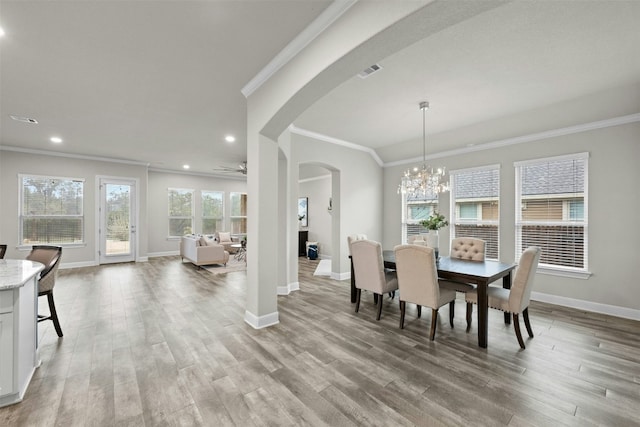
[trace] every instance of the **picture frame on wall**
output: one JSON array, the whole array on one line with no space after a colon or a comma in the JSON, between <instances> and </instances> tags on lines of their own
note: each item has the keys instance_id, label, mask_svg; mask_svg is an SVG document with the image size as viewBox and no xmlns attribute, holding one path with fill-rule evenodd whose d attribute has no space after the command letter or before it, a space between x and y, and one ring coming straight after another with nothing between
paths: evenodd
<instances>
[{"instance_id":1,"label":"picture frame on wall","mask_svg":"<svg viewBox=\"0 0 640 427\"><path fill-rule=\"evenodd\" d=\"M298 200L298 219L302 227L308 227L308 197L300 197Z\"/></svg>"}]
</instances>

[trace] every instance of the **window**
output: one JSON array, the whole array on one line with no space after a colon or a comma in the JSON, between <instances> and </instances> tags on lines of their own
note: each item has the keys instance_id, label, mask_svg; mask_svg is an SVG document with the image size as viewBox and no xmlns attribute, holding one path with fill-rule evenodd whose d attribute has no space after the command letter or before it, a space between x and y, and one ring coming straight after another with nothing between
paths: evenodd
<instances>
[{"instance_id":1,"label":"window","mask_svg":"<svg viewBox=\"0 0 640 427\"><path fill-rule=\"evenodd\" d=\"M454 171L450 171L451 181L451 238L460 237L472 237L481 239L486 242L485 250L487 259L499 259L499 195L500 173L498 165Z\"/></svg>"},{"instance_id":2,"label":"window","mask_svg":"<svg viewBox=\"0 0 640 427\"><path fill-rule=\"evenodd\" d=\"M24 245L43 244L75 244L84 242L83 192L84 188L84 179L19 175L20 191L20 240Z\"/></svg>"},{"instance_id":3,"label":"window","mask_svg":"<svg viewBox=\"0 0 640 427\"><path fill-rule=\"evenodd\" d=\"M230 195L231 210L230 208L231 234L246 234L247 216L247 193L236 193L232 192Z\"/></svg>"},{"instance_id":4,"label":"window","mask_svg":"<svg viewBox=\"0 0 640 427\"><path fill-rule=\"evenodd\" d=\"M193 211L193 200L194 190L188 189L182 189L168 188L168 195L169 217L169 237L179 237L184 235L193 233L193 220L194 216Z\"/></svg>"},{"instance_id":5,"label":"window","mask_svg":"<svg viewBox=\"0 0 640 427\"><path fill-rule=\"evenodd\" d=\"M224 216L224 192L210 191L202 191L202 234L213 234L218 231L222 231L224 228L223 224Z\"/></svg>"},{"instance_id":6,"label":"window","mask_svg":"<svg viewBox=\"0 0 640 427\"><path fill-rule=\"evenodd\" d=\"M516 258L528 247L533 245L542 247L540 266L549 269L587 273L588 257L587 232L588 226L587 181L588 153L516 163Z\"/></svg>"},{"instance_id":7,"label":"window","mask_svg":"<svg viewBox=\"0 0 640 427\"><path fill-rule=\"evenodd\" d=\"M407 242L408 237L425 232L424 228L418 223L422 220L427 219L438 207L438 196L432 193L425 196L410 196L406 194L402 194L402 232L403 242Z\"/></svg>"}]
</instances>

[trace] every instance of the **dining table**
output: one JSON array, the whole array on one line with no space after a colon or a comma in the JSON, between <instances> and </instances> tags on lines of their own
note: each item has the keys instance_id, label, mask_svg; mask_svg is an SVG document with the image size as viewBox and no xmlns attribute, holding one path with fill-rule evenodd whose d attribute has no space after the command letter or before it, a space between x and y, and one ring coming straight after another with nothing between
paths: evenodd
<instances>
[{"instance_id":1,"label":"dining table","mask_svg":"<svg viewBox=\"0 0 640 427\"><path fill-rule=\"evenodd\" d=\"M487 287L492 283L502 279L502 288L511 289L512 273L517 265L493 260L477 261L466 260L448 257L440 257L436 264L439 279L444 279L477 285L477 315L478 345L482 348L487 348L488 326L488 300ZM390 269L396 269L395 254L393 250L383 250L384 267ZM355 276L352 262L351 269L351 303L355 302L356 298ZM504 312L504 320L507 325L511 322L509 314Z\"/></svg>"}]
</instances>

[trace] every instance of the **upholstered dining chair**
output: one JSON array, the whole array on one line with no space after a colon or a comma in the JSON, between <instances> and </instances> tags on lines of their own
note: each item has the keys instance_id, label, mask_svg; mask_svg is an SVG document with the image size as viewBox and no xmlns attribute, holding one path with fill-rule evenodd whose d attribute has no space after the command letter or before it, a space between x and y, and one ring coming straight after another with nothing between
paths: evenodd
<instances>
[{"instance_id":1,"label":"upholstered dining chair","mask_svg":"<svg viewBox=\"0 0 640 427\"><path fill-rule=\"evenodd\" d=\"M512 313L515 333L520 346L523 350L526 348L521 334L519 322L519 314L522 313L525 325L530 338L534 337L531 327L528 314L528 308L535 275L541 253L541 248L533 246L526 249L522 254L510 289L489 286L487 289L489 307L497 309L508 313ZM471 315L473 308L473 304L477 304L477 291L475 290L466 293L465 297L467 304L467 332L470 328L471 324Z\"/></svg>"},{"instance_id":2,"label":"upholstered dining chair","mask_svg":"<svg viewBox=\"0 0 640 427\"><path fill-rule=\"evenodd\" d=\"M38 282L38 296L47 296L50 314L49 316L38 315L38 322L48 320L52 320L56 332L59 337L63 336L54 302L53 293L57 271L61 260L62 248L58 246L34 245L30 253L25 259L40 262L45 266L40 275Z\"/></svg>"},{"instance_id":3,"label":"upholstered dining chair","mask_svg":"<svg viewBox=\"0 0 640 427\"><path fill-rule=\"evenodd\" d=\"M347 238L348 243L349 255L351 255L351 246L352 242L359 240L367 240L367 235L365 234L352 234L354 235L349 235Z\"/></svg>"},{"instance_id":4,"label":"upholstered dining chair","mask_svg":"<svg viewBox=\"0 0 640 427\"><path fill-rule=\"evenodd\" d=\"M399 289L395 271L386 272L384 266L381 243L370 240L355 240L350 243L353 267L355 276L356 296L356 303L355 312L358 312L360 303L362 289L372 291L377 297L377 316L376 320L380 320L383 302L383 294L392 292Z\"/></svg>"},{"instance_id":5,"label":"upholstered dining chair","mask_svg":"<svg viewBox=\"0 0 640 427\"><path fill-rule=\"evenodd\" d=\"M406 302L417 304L419 318L421 314L421 306L432 308L432 315L430 333L430 340L434 340L435 336L439 308L448 303L450 308L449 313L450 324L453 328L453 323L456 291L440 287L437 275L434 249L420 245L411 244L407 245L399 245L394 248L399 291L400 308L401 312L400 321L400 328L404 329Z\"/></svg>"},{"instance_id":6,"label":"upholstered dining chair","mask_svg":"<svg viewBox=\"0 0 640 427\"><path fill-rule=\"evenodd\" d=\"M450 257L453 258L474 261L485 261L485 241L481 239L470 237L459 237L452 240L450 252ZM448 280L441 280L440 283L441 287L464 293L475 289L474 285L466 283Z\"/></svg>"},{"instance_id":7,"label":"upholstered dining chair","mask_svg":"<svg viewBox=\"0 0 640 427\"><path fill-rule=\"evenodd\" d=\"M0 244L0 259L3 259L6 253L7 247L7 245L5 244Z\"/></svg>"}]
</instances>

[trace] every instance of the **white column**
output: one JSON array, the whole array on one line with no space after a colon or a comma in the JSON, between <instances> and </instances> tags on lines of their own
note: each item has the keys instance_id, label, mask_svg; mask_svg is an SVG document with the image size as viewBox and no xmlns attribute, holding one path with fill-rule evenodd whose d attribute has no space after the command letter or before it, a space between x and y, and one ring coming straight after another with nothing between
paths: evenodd
<instances>
[{"instance_id":1,"label":"white column","mask_svg":"<svg viewBox=\"0 0 640 427\"><path fill-rule=\"evenodd\" d=\"M279 323L277 308L278 260L277 245L278 231L278 147L275 141L249 131L247 137L248 162L247 187L248 191L247 290L247 302L245 314L245 321L255 328L260 328Z\"/></svg>"}]
</instances>

